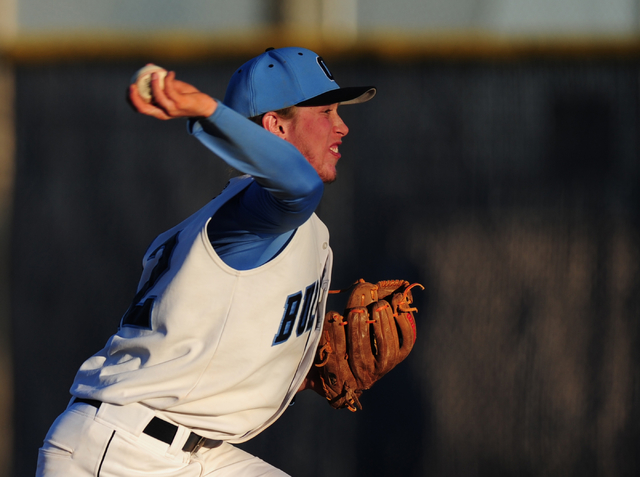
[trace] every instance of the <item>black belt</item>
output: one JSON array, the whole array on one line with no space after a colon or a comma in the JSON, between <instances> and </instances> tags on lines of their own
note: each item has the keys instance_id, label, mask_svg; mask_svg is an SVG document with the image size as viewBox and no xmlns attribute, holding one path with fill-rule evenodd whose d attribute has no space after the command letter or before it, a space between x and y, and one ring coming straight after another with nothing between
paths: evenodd
<instances>
[{"instance_id":1,"label":"black belt","mask_svg":"<svg viewBox=\"0 0 640 477\"><path fill-rule=\"evenodd\" d=\"M171 446L179 427L157 417L153 417L142 432ZM196 452L203 447L213 448L221 445L222 441L217 441L200 436L192 431L184 444L182 451L191 453ZM97 400L81 398L75 398L73 403L84 403L97 408L101 407L102 402Z\"/></svg>"}]
</instances>

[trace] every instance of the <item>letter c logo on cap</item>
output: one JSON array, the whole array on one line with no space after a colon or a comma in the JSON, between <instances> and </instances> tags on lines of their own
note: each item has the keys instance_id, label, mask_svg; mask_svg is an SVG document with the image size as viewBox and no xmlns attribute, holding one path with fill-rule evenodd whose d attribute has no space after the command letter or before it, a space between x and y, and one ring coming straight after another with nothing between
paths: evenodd
<instances>
[{"instance_id":1,"label":"letter c logo on cap","mask_svg":"<svg viewBox=\"0 0 640 477\"><path fill-rule=\"evenodd\" d=\"M316 59L317 62L326 76L332 81L334 81L334 78L325 62L322 57L318 56Z\"/></svg>"}]
</instances>

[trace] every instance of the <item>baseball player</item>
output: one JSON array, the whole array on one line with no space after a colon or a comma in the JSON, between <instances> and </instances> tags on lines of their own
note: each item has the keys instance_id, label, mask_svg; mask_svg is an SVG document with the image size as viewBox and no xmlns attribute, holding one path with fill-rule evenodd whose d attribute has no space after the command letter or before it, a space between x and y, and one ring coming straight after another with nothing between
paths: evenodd
<instances>
[{"instance_id":1,"label":"baseball player","mask_svg":"<svg viewBox=\"0 0 640 477\"><path fill-rule=\"evenodd\" d=\"M232 76L222 103L177 79L171 71L161 83L157 72L151 77L152 102L145 103L134 84L129 91L129 101L138 112L162 119L188 117L188 130L210 150L244 175L231 180L220 194L194 214L154 239L143 257L143 271L134 299L104 348L82 364L71 387L72 398L66 410L53 423L38 454L37 476L278 476L287 474L232 445L251 439L276 421L301 389L319 389L317 373L310 372L320 338L332 263L328 230L315 214L325 184L335 180L340 146L349 130L338 114L338 105L366 102L377 93L374 87L339 88L322 57L304 48L270 49L243 65Z\"/></svg>"}]
</instances>

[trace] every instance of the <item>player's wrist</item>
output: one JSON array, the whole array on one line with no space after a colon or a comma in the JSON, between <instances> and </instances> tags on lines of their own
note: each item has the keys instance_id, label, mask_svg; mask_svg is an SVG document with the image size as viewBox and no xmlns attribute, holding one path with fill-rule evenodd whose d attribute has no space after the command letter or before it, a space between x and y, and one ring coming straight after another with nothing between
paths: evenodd
<instances>
[{"instance_id":1,"label":"player's wrist","mask_svg":"<svg viewBox=\"0 0 640 477\"><path fill-rule=\"evenodd\" d=\"M300 392L309 389L313 390L320 395L324 396L323 388L319 374L317 369L314 365L308 373L298 390Z\"/></svg>"},{"instance_id":2,"label":"player's wrist","mask_svg":"<svg viewBox=\"0 0 640 477\"><path fill-rule=\"evenodd\" d=\"M200 118L207 118L213 115L217 109L218 103L215 99L207 95L203 95L206 97L201 101L201 104L200 112L193 117Z\"/></svg>"}]
</instances>

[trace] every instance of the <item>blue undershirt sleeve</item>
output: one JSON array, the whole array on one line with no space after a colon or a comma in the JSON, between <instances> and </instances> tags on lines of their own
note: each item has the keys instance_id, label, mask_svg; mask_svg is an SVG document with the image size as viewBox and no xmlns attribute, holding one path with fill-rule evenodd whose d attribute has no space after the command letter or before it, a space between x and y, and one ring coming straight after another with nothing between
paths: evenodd
<instances>
[{"instance_id":1,"label":"blue undershirt sleeve","mask_svg":"<svg viewBox=\"0 0 640 477\"><path fill-rule=\"evenodd\" d=\"M209 238L220 257L229 265L237 269L251 269L264 263L276 255L292 236L296 228L303 224L315 211L322 196L324 185L315 170L294 146L219 103L217 109L210 118L189 121L189 132L230 166L242 173L251 175L255 181L240 194L228 202L214 215L209 225Z\"/></svg>"},{"instance_id":2,"label":"blue undershirt sleeve","mask_svg":"<svg viewBox=\"0 0 640 477\"><path fill-rule=\"evenodd\" d=\"M190 123L190 131L197 139L234 169L252 176L260 187L250 187L244 195L243 202L237 212L241 212L241 219L247 219L255 232L278 233L296 228L307 220L318 206L324 189L322 181L314 169L294 146L250 121L219 102L217 109L211 117Z\"/></svg>"}]
</instances>

